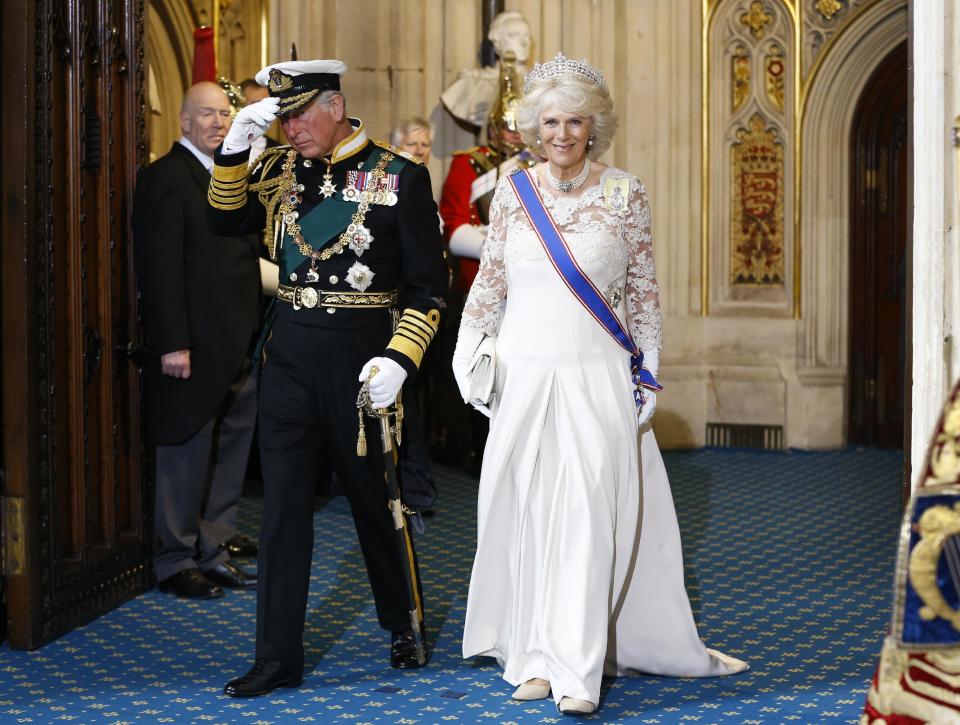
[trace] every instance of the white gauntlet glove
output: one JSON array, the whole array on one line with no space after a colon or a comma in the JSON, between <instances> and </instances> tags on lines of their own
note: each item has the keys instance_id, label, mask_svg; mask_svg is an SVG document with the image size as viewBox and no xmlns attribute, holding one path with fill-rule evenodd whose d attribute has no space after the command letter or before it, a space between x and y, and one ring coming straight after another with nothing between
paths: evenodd
<instances>
[{"instance_id":1,"label":"white gauntlet glove","mask_svg":"<svg viewBox=\"0 0 960 725\"><path fill-rule=\"evenodd\" d=\"M482 248L486 238L488 229L488 225L480 225L462 224L456 228L450 238L449 244L450 250L456 256L480 260Z\"/></svg>"},{"instance_id":2,"label":"white gauntlet glove","mask_svg":"<svg viewBox=\"0 0 960 725\"><path fill-rule=\"evenodd\" d=\"M386 408L395 402L408 373L396 362L389 358L377 357L368 361L363 367L358 379L361 383L366 381L372 367L376 366L379 370L370 381L370 399L375 409Z\"/></svg>"},{"instance_id":3,"label":"white gauntlet glove","mask_svg":"<svg viewBox=\"0 0 960 725\"><path fill-rule=\"evenodd\" d=\"M642 428L652 417L656 408L657 396L656 392L643 387L642 394L644 400L638 413L638 424ZM643 351L643 367L650 372L656 380L659 374L659 350L653 350L651 351Z\"/></svg>"},{"instance_id":4,"label":"white gauntlet glove","mask_svg":"<svg viewBox=\"0 0 960 725\"><path fill-rule=\"evenodd\" d=\"M279 105L279 99L272 97L268 97L243 108L238 112L223 142L223 152L227 154L237 153L249 149L252 141L264 135L276 118Z\"/></svg>"},{"instance_id":5,"label":"white gauntlet glove","mask_svg":"<svg viewBox=\"0 0 960 725\"><path fill-rule=\"evenodd\" d=\"M452 366L456 382L461 396L465 403L469 403L471 396L470 369L471 362L477 350L485 335L481 330L462 324L459 330L456 345L452 360ZM478 410L489 417L490 413L486 406L474 406Z\"/></svg>"}]
</instances>

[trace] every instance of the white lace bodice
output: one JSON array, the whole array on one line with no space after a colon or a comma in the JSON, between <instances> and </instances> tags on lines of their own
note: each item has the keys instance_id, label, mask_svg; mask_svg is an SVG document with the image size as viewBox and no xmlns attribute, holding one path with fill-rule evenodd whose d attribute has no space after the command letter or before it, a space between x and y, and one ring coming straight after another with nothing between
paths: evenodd
<instances>
[{"instance_id":1,"label":"white lace bodice","mask_svg":"<svg viewBox=\"0 0 960 725\"><path fill-rule=\"evenodd\" d=\"M541 191L544 202L582 269L603 269L603 280L593 278L594 282L616 309L622 297L625 306L627 326L638 348L645 351L661 349L661 316L652 245L651 215L645 188L636 177L611 167L603 173L598 183L585 190L579 197L554 196L547 190ZM461 323L489 334L497 334L508 297L506 259L540 260L549 264L541 244L521 208L518 198L507 178L501 178L490 207L488 235L482 250L480 267L466 302ZM630 179L630 192L626 212L618 215L606 209L603 196L603 182L611 176Z\"/></svg>"}]
</instances>

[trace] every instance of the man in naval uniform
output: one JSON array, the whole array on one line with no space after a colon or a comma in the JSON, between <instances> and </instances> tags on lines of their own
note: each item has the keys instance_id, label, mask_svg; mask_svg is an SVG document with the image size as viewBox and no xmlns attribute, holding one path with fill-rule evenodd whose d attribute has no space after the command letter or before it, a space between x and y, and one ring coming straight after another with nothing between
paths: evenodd
<instances>
[{"instance_id":1,"label":"man in naval uniform","mask_svg":"<svg viewBox=\"0 0 960 725\"><path fill-rule=\"evenodd\" d=\"M304 624L313 544L312 502L316 475L332 465L350 503L374 596L380 625L392 633L390 663L399 669L417 666L402 554L388 507L378 421L360 416L370 454L360 455L356 401L361 382L368 380L373 408L392 406L405 381L414 375L439 325L446 279L438 217L426 168L368 139L361 121L347 117L339 80L347 67L338 60L280 62L262 69L255 78L269 89L270 97L241 110L215 157L216 164L208 195L210 227L224 234L266 229L280 267L280 286L262 338L259 423L264 492L260 547L256 660L249 673L226 684L224 693L236 697L263 695L278 687L295 687L302 681ZM250 144L278 117L291 145L268 149L248 176L246 163ZM421 633L423 628L415 554L408 536L407 543Z\"/></svg>"}]
</instances>

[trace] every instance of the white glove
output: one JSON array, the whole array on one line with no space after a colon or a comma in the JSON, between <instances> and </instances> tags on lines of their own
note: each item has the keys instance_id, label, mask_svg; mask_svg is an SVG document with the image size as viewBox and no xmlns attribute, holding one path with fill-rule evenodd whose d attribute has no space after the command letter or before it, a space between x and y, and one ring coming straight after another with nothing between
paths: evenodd
<instances>
[{"instance_id":1,"label":"white glove","mask_svg":"<svg viewBox=\"0 0 960 725\"><path fill-rule=\"evenodd\" d=\"M641 427L649 421L652 417L656 408L657 400L657 392L647 389L643 389L642 393L644 400L638 413L638 425ZM656 380L659 374L659 350L652 350L650 351L642 351L643 355L643 363L642 367L649 371Z\"/></svg>"},{"instance_id":2,"label":"white glove","mask_svg":"<svg viewBox=\"0 0 960 725\"><path fill-rule=\"evenodd\" d=\"M272 97L268 97L243 108L237 113L223 142L223 151L227 154L237 153L249 149L253 140L264 135L271 124L275 121L279 107L279 99Z\"/></svg>"},{"instance_id":3,"label":"white glove","mask_svg":"<svg viewBox=\"0 0 960 725\"><path fill-rule=\"evenodd\" d=\"M374 409L386 408L395 402L407 376L406 370L391 358L377 357L368 361L363 367L358 379L361 383L366 381L373 366L377 367L378 371L370 381L370 398Z\"/></svg>"},{"instance_id":4,"label":"white glove","mask_svg":"<svg viewBox=\"0 0 960 725\"><path fill-rule=\"evenodd\" d=\"M652 417L656 407L657 396L656 392L644 388L642 393L644 401L638 413L638 426L643 427Z\"/></svg>"},{"instance_id":5,"label":"white glove","mask_svg":"<svg viewBox=\"0 0 960 725\"><path fill-rule=\"evenodd\" d=\"M483 332L470 326L461 324L458 333L457 341L452 359L452 366L456 382L462 398L465 403L469 402L470 396L470 386L469 375L470 363L484 336Z\"/></svg>"},{"instance_id":6,"label":"white glove","mask_svg":"<svg viewBox=\"0 0 960 725\"><path fill-rule=\"evenodd\" d=\"M455 229L450 238L449 244L450 250L456 256L480 260L483 245L486 238L488 229L487 225L480 225L462 224Z\"/></svg>"}]
</instances>

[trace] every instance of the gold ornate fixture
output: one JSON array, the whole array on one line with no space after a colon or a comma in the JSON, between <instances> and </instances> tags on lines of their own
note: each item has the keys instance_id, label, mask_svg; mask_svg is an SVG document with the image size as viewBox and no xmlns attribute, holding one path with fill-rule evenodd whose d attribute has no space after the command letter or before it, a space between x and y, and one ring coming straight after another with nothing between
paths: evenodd
<instances>
[{"instance_id":1,"label":"gold ornate fixture","mask_svg":"<svg viewBox=\"0 0 960 725\"><path fill-rule=\"evenodd\" d=\"M750 27L753 35L759 39L763 34L766 25L772 21L772 16L764 11L763 5L759 0L755 0L751 4L749 12L743 14L740 18L740 22Z\"/></svg>"},{"instance_id":2,"label":"gold ornate fixture","mask_svg":"<svg viewBox=\"0 0 960 725\"><path fill-rule=\"evenodd\" d=\"M828 21L831 21L838 12L843 9L842 3L837 0L818 0L816 4L816 8L821 15Z\"/></svg>"},{"instance_id":3,"label":"gold ornate fixture","mask_svg":"<svg viewBox=\"0 0 960 725\"><path fill-rule=\"evenodd\" d=\"M750 93L751 79L750 58L746 50L743 46L739 46L732 57L732 98L733 110L735 111L741 107L748 97Z\"/></svg>"},{"instance_id":4,"label":"gold ornate fixture","mask_svg":"<svg viewBox=\"0 0 960 725\"><path fill-rule=\"evenodd\" d=\"M776 108L783 111L785 107L785 57L779 48L773 45L765 61L765 84L767 97Z\"/></svg>"}]
</instances>

